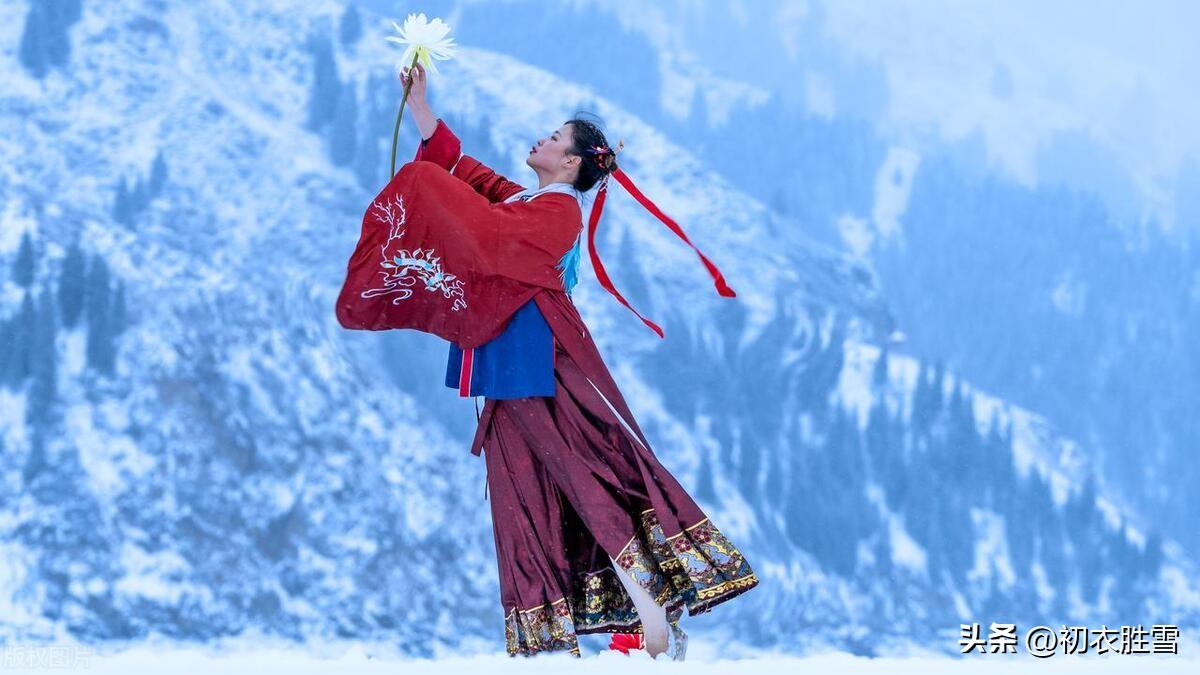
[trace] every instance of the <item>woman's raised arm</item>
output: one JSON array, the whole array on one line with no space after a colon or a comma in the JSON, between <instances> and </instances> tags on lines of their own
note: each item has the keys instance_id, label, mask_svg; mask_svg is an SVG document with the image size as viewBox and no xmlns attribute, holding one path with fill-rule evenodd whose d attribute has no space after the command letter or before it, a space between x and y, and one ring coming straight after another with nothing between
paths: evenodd
<instances>
[{"instance_id":1,"label":"woman's raised arm","mask_svg":"<svg viewBox=\"0 0 1200 675\"><path fill-rule=\"evenodd\" d=\"M460 142L441 119L436 117L428 104L426 97L425 72L419 62L412 70L405 68L401 74L401 83L406 85L411 71L412 83L408 101L422 137L413 161L431 161L441 166L468 184L493 203L502 201L509 196L524 189L521 185L509 180L472 157L462 154Z\"/></svg>"},{"instance_id":2,"label":"woman's raised arm","mask_svg":"<svg viewBox=\"0 0 1200 675\"><path fill-rule=\"evenodd\" d=\"M436 125L436 119L428 104L426 94L426 79L423 67L419 63L413 68L403 67L400 76L402 86L408 86L410 78L412 80L407 102L411 110L423 140L427 140L433 135Z\"/></svg>"}]
</instances>

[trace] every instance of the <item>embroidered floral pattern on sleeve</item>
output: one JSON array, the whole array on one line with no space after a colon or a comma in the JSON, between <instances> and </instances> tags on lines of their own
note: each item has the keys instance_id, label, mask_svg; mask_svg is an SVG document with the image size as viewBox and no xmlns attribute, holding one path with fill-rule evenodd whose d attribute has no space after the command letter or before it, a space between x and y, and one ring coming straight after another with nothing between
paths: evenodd
<instances>
[{"instance_id":1,"label":"embroidered floral pattern on sleeve","mask_svg":"<svg viewBox=\"0 0 1200 675\"><path fill-rule=\"evenodd\" d=\"M376 221L385 224L389 227L388 239L381 248L382 287L368 289L359 295L364 298L393 293L401 294L392 300L392 305L413 296L413 289L420 281L426 291L442 293L445 298L453 300L451 310L458 311L466 307L462 281L452 274L448 274L443 270L440 257L436 257L434 249L415 249L411 251L399 248L398 242L404 231L405 210L402 198L398 195L388 202L373 201L372 212Z\"/></svg>"}]
</instances>

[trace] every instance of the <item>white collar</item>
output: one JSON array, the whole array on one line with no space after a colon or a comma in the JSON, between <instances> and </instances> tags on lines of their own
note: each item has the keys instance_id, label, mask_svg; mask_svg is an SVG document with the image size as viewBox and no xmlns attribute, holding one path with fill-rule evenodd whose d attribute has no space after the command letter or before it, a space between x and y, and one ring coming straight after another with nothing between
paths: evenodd
<instances>
[{"instance_id":1,"label":"white collar","mask_svg":"<svg viewBox=\"0 0 1200 675\"><path fill-rule=\"evenodd\" d=\"M571 183L563 182L556 182L539 189L525 189L515 194L504 200L507 203L520 200L524 196L528 196L528 200L532 200L539 195L551 192L558 192L570 195L575 198L580 209L581 217L581 225L586 223L587 215L585 215L585 201L584 194L577 190Z\"/></svg>"},{"instance_id":2,"label":"white collar","mask_svg":"<svg viewBox=\"0 0 1200 675\"><path fill-rule=\"evenodd\" d=\"M583 197L570 183L564 182L554 182L542 188L535 189L527 188L505 199L505 203L513 202L525 197L532 199L539 195L551 192L560 192L575 197L582 211L583 207Z\"/></svg>"}]
</instances>

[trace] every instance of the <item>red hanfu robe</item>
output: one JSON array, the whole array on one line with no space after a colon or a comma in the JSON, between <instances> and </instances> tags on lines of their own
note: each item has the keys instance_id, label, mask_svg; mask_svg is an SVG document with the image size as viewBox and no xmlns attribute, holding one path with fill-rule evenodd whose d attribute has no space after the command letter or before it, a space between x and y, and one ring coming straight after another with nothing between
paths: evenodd
<instances>
[{"instance_id":1,"label":"red hanfu robe","mask_svg":"<svg viewBox=\"0 0 1200 675\"><path fill-rule=\"evenodd\" d=\"M580 206L572 195L550 191L528 201L502 202L523 189L459 151L457 141L439 119L436 141L424 145L416 161L405 164L369 205L335 310L342 327L361 330L414 329L439 336L469 350L500 335L516 311L532 299L553 334L555 395L486 400L470 451L478 456L485 445L508 654L513 655L562 650L580 656L577 634L641 631L641 620L613 565L642 587L675 625L683 613L700 614L757 586L757 576L737 547L725 537L655 456L565 288L558 266L583 229Z\"/></svg>"},{"instance_id":2,"label":"red hanfu robe","mask_svg":"<svg viewBox=\"0 0 1200 675\"><path fill-rule=\"evenodd\" d=\"M336 303L337 320L344 328L362 330L413 329L437 335L468 350L496 337L519 308L532 298L554 335L647 446L646 442L574 305L563 288L558 264L582 231L582 214L576 198L561 192L545 193L529 201L505 203L501 200L525 189L461 152L460 143L440 118L434 133L373 200L364 215L359 242L349 260L346 278ZM478 456L487 419L481 419L472 452Z\"/></svg>"},{"instance_id":3,"label":"red hanfu robe","mask_svg":"<svg viewBox=\"0 0 1200 675\"><path fill-rule=\"evenodd\" d=\"M563 291L556 264L571 247L582 227L579 207L574 197L559 193L544 194L529 202L493 203L491 197L500 199L524 188L497 175L466 155L458 161L454 175L432 161L415 161L404 165L371 203L363 219L360 239L349 261L346 278L335 309L342 327L361 330L414 329L440 336L464 349L479 346L497 335L514 312L542 290Z\"/></svg>"}]
</instances>

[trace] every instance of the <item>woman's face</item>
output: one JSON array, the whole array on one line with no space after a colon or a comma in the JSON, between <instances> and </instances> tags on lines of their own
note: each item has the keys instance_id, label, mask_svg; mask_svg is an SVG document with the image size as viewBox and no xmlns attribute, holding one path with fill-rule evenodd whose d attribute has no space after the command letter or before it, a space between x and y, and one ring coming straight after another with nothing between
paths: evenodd
<instances>
[{"instance_id":1,"label":"woman's face","mask_svg":"<svg viewBox=\"0 0 1200 675\"><path fill-rule=\"evenodd\" d=\"M526 162L531 167L540 174L544 172L548 175L569 183L575 176L581 158L577 155L569 154L573 141L572 124L566 123L549 135L539 140L531 147Z\"/></svg>"}]
</instances>

